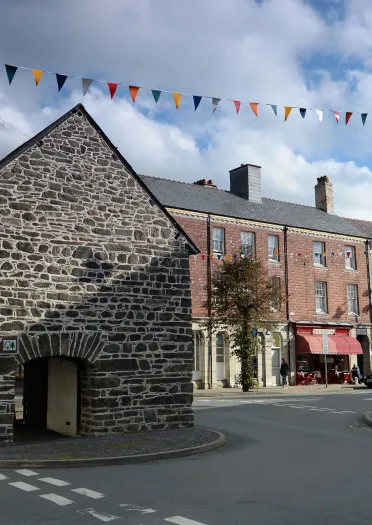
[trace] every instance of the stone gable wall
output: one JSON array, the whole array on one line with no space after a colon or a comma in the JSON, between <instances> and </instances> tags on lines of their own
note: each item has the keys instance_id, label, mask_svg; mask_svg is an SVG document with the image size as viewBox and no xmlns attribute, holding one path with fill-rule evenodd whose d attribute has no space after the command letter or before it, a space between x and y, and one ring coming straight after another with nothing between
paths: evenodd
<instances>
[{"instance_id":1,"label":"stone gable wall","mask_svg":"<svg viewBox=\"0 0 372 525\"><path fill-rule=\"evenodd\" d=\"M191 376L193 364L189 267L188 251L182 236L175 238L176 228L131 175L82 113L78 111L30 149L8 164L0 174L0 335L19 334L20 349L15 357L0 354L0 440L11 440L13 430L14 374L16 364L41 356L62 355L81 359L83 364L82 385L81 430L86 434L187 426L193 425Z\"/></svg>"}]
</instances>

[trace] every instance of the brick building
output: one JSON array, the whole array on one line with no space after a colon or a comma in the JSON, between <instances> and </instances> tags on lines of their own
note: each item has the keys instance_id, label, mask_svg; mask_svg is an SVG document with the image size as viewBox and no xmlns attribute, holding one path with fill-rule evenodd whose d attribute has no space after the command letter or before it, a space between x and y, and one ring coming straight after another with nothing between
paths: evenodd
<instances>
[{"instance_id":1,"label":"brick building","mask_svg":"<svg viewBox=\"0 0 372 525\"><path fill-rule=\"evenodd\" d=\"M0 356L0 442L12 441L16 368L24 366L24 422L32 428L53 430L67 435L114 433L130 431L192 426L192 345L189 255L198 252L196 246L120 154L82 106L78 105L50 126L0 161L0 333L2 341ZM17 347L4 344L16 337Z\"/></svg>"},{"instance_id":2,"label":"brick building","mask_svg":"<svg viewBox=\"0 0 372 525\"><path fill-rule=\"evenodd\" d=\"M279 369L282 356L289 360L293 375L292 383L296 382L295 372L324 370L324 359L322 355L322 332L328 330L330 351L328 366L330 380L338 381L337 371L348 370L356 362L365 374L371 371L370 345L371 331L370 239L372 235L372 223L346 219L335 214L333 207L333 187L327 177L319 177L315 189L315 207L300 205L263 198L261 192L261 167L246 164L230 171L230 191L219 190L212 181L203 180L190 184L144 176L142 178L162 203L190 236L201 251L201 255L190 259L195 358L194 379L200 386L235 385L240 366L230 355L228 334L214 334L209 345L208 334L200 323L208 315L205 311L208 255L213 255L212 270L220 263L218 257L239 253L243 244L246 252L267 262L269 276L280 280L285 292L283 308L278 314L277 330L271 334L260 334L263 340L264 351L258 355L258 375L261 386L279 385Z\"/></svg>"}]
</instances>

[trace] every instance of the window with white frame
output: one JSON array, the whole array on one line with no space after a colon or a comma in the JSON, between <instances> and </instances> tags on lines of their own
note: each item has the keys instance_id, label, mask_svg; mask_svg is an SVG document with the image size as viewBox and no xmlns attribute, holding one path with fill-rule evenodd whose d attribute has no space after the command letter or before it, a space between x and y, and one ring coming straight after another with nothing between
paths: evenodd
<instances>
[{"instance_id":1,"label":"window with white frame","mask_svg":"<svg viewBox=\"0 0 372 525\"><path fill-rule=\"evenodd\" d=\"M320 241L314 241L313 244L313 248L314 264L315 266L319 266L326 267L326 266L325 243Z\"/></svg>"},{"instance_id":2,"label":"window with white frame","mask_svg":"<svg viewBox=\"0 0 372 525\"><path fill-rule=\"evenodd\" d=\"M348 269L352 270L356 270L356 262L355 247L353 246L345 246L345 268Z\"/></svg>"},{"instance_id":3,"label":"window with white frame","mask_svg":"<svg viewBox=\"0 0 372 525\"><path fill-rule=\"evenodd\" d=\"M216 362L219 363L224 363L225 361L225 339L224 334L220 333L219 332L216 336Z\"/></svg>"},{"instance_id":4,"label":"window with white frame","mask_svg":"<svg viewBox=\"0 0 372 525\"><path fill-rule=\"evenodd\" d=\"M223 255L225 251L225 232L224 228L217 227L213 227L213 253Z\"/></svg>"},{"instance_id":5,"label":"window with white frame","mask_svg":"<svg viewBox=\"0 0 372 525\"><path fill-rule=\"evenodd\" d=\"M316 308L316 312L319 313L327 313L327 283L322 281L318 281L316 282L315 283L315 290Z\"/></svg>"},{"instance_id":6,"label":"window with white frame","mask_svg":"<svg viewBox=\"0 0 372 525\"><path fill-rule=\"evenodd\" d=\"M202 337L200 333L195 331L194 334L194 371L198 372L199 370L200 372L200 357L202 341Z\"/></svg>"},{"instance_id":7,"label":"window with white frame","mask_svg":"<svg viewBox=\"0 0 372 525\"><path fill-rule=\"evenodd\" d=\"M354 315L358 315L359 313L358 296L358 286L355 284L348 284L347 287L347 296L348 310L348 314Z\"/></svg>"},{"instance_id":8,"label":"window with white frame","mask_svg":"<svg viewBox=\"0 0 372 525\"><path fill-rule=\"evenodd\" d=\"M245 231L241 231L241 244L242 254L246 255L247 256L255 256L255 234L252 232Z\"/></svg>"},{"instance_id":9,"label":"window with white frame","mask_svg":"<svg viewBox=\"0 0 372 525\"><path fill-rule=\"evenodd\" d=\"M268 235L268 257L270 261L279 261L279 237L276 235Z\"/></svg>"}]
</instances>

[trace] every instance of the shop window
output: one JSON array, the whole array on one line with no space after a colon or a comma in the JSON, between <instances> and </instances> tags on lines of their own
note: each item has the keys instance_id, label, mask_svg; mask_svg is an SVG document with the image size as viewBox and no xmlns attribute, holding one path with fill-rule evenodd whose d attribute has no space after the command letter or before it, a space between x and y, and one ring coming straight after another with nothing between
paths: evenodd
<instances>
[{"instance_id":1,"label":"shop window","mask_svg":"<svg viewBox=\"0 0 372 525\"><path fill-rule=\"evenodd\" d=\"M345 268L349 270L356 270L356 262L355 247L353 246L345 246Z\"/></svg>"},{"instance_id":2,"label":"shop window","mask_svg":"<svg viewBox=\"0 0 372 525\"><path fill-rule=\"evenodd\" d=\"M213 227L213 253L217 255L224 255L225 251L225 232L224 228L217 227Z\"/></svg>"},{"instance_id":3,"label":"shop window","mask_svg":"<svg viewBox=\"0 0 372 525\"><path fill-rule=\"evenodd\" d=\"M319 313L327 313L328 310L327 305L327 282L318 281L316 282L315 283L315 290L316 308L316 312Z\"/></svg>"},{"instance_id":4,"label":"shop window","mask_svg":"<svg viewBox=\"0 0 372 525\"><path fill-rule=\"evenodd\" d=\"M348 314L351 315L358 315L359 313L358 296L358 286L355 284L348 284L347 287L347 292Z\"/></svg>"},{"instance_id":5,"label":"shop window","mask_svg":"<svg viewBox=\"0 0 372 525\"><path fill-rule=\"evenodd\" d=\"M245 231L241 231L241 245L242 253L246 256L255 256L255 234L252 232Z\"/></svg>"},{"instance_id":6,"label":"shop window","mask_svg":"<svg viewBox=\"0 0 372 525\"><path fill-rule=\"evenodd\" d=\"M225 338L223 334L219 332L216 336L216 362L219 363L224 363L225 361Z\"/></svg>"},{"instance_id":7,"label":"shop window","mask_svg":"<svg viewBox=\"0 0 372 525\"><path fill-rule=\"evenodd\" d=\"M269 261L272 261L279 262L279 237L276 235L269 235L268 238L268 255Z\"/></svg>"},{"instance_id":8,"label":"shop window","mask_svg":"<svg viewBox=\"0 0 372 525\"><path fill-rule=\"evenodd\" d=\"M320 241L314 241L313 244L313 249L314 265L317 266L326 267L326 260L325 243Z\"/></svg>"}]
</instances>

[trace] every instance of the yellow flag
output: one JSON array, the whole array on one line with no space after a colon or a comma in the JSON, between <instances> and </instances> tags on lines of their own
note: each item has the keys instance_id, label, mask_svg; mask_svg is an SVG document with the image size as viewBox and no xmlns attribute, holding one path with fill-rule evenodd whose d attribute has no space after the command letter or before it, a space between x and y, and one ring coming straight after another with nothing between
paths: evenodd
<instances>
[{"instance_id":1,"label":"yellow flag","mask_svg":"<svg viewBox=\"0 0 372 525\"><path fill-rule=\"evenodd\" d=\"M292 107L286 107L285 105L285 121L286 121L292 109Z\"/></svg>"},{"instance_id":2,"label":"yellow flag","mask_svg":"<svg viewBox=\"0 0 372 525\"><path fill-rule=\"evenodd\" d=\"M43 71L41 70L35 70L33 69L32 71L35 79L36 87L40 81L41 77L42 77Z\"/></svg>"},{"instance_id":3,"label":"yellow flag","mask_svg":"<svg viewBox=\"0 0 372 525\"><path fill-rule=\"evenodd\" d=\"M178 110L180 102L182 97L182 93L173 93L173 96L176 107Z\"/></svg>"}]
</instances>

